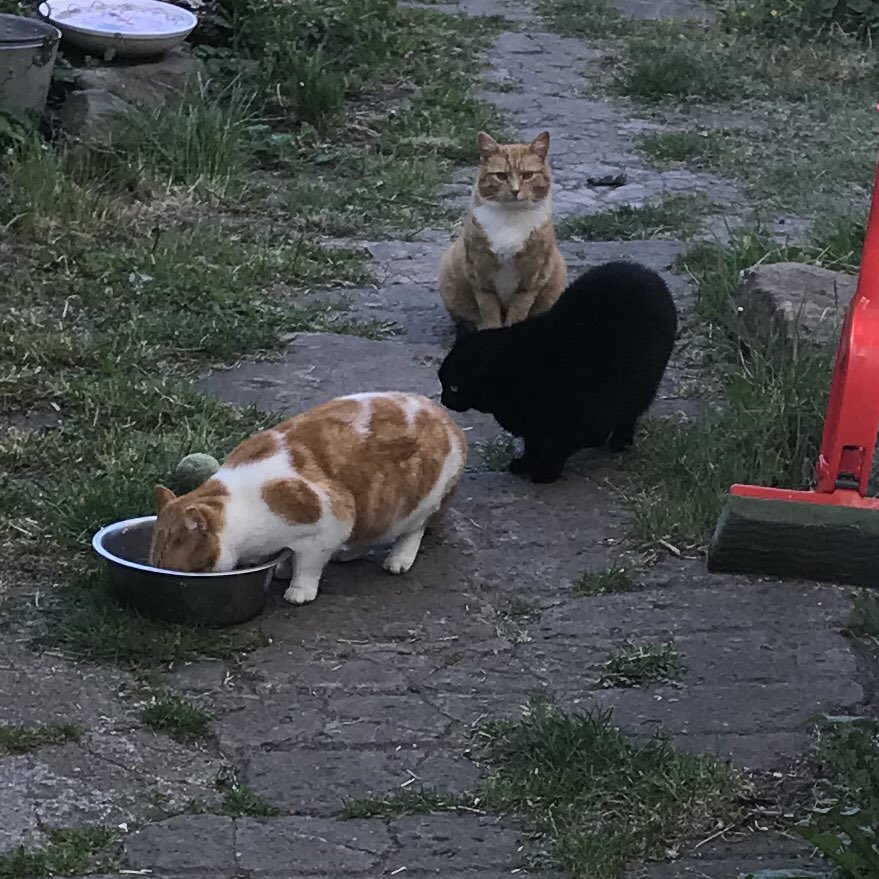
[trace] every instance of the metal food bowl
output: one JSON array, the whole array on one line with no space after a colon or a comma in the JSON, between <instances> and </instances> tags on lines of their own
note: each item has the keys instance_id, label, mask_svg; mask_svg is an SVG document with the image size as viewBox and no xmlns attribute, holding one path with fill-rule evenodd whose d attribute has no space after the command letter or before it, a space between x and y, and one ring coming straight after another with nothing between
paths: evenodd
<instances>
[{"instance_id":1,"label":"metal food bowl","mask_svg":"<svg viewBox=\"0 0 879 879\"><path fill-rule=\"evenodd\" d=\"M289 549L260 564L223 573L189 573L169 571L148 565L149 551L156 515L121 521L101 529L92 540L93 549L106 563L110 592L117 601L145 615L174 623L199 626L220 627L245 622L261 612L266 602L268 588L277 564L291 555Z\"/></svg>"}]
</instances>

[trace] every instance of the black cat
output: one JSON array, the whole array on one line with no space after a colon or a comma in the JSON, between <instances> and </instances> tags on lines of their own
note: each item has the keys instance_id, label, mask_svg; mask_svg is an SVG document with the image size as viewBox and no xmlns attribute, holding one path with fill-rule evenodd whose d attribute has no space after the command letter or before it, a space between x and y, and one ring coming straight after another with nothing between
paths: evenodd
<instances>
[{"instance_id":1,"label":"black cat","mask_svg":"<svg viewBox=\"0 0 879 879\"><path fill-rule=\"evenodd\" d=\"M525 439L524 454L510 463L511 472L529 475L534 482L552 482L559 477L569 456L581 448L607 446L620 452L632 444L637 420L653 401L673 347L677 328L677 312L667 285L657 272L637 264L619 261L593 267L571 283L551 310L508 327L480 331L459 339L439 369L443 405L455 411L475 410L492 414L504 429Z\"/></svg>"}]
</instances>

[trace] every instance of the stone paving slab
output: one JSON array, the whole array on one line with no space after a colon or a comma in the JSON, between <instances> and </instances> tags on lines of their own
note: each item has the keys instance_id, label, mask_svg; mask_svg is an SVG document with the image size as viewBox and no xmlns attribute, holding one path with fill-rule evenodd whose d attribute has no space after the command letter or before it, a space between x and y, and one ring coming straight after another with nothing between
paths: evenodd
<instances>
[{"instance_id":1,"label":"stone paving slab","mask_svg":"<svg viewBox=\"0 0 879 879\"><path fill-rule=\"evenodd\" d=\"M189 875L197 871L243 872L251 877L366 875L438 875L483 876L522 871L525 866L524 844L529 838L519 829L488 816L450 814L410 817L388 822L379 819L353 820L295 816L269 819L229 818L209 815L181 816L158 822L127 837L124 850L130 867L158 876Z\"/></svg>"},{"instance_id":2,"label":"stone paving slab","mask_svg":"<svg viewBox=\"0 0 879 879\"><path fill-rule=\"evenodd\" d=\"M373 798L404 790L436 789L455 794L476 790L480 774L477 766L462 755L395 746L389 750L325 750L257 751L247 760L242 776L246 784L270 802L287 812L325 815L337 813L347 801Z\"/></svg>"},{"instance_id":3,"label":"stone paving slab","mask_svg":"<svg viewBox=\"0 0 879 879\"><path fill-rule=\"evenodd\" d=\"M48 653L36 654L24 640L8 639L0 647L0 724L26 726L72 724L82 729L80 741L43 748L32 754L0 758L0 853L21 845L35 845L44 841L47 830L86 823L131 824L151 819L165 810L181 809L195 798L209 804L220 799L215 783L225 764L221 756L190 748L140 726L138 712L128 694L132 681L118 670L77 663Z\"/></svg>"}]
</instances>

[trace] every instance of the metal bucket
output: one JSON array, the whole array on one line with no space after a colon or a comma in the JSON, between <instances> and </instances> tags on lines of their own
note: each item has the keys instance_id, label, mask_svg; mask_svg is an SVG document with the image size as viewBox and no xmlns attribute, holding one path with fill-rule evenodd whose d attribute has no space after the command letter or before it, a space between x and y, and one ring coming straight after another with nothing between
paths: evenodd
<instances>
[{"instance_id":1,"label":"metal bucket","mask_svg":"<svg viewBox=\"0 0 879 879\"><path fill-rule=\"evenodd\" d=\"M32 113L41 114L45 107L61 33L58 29L48 23L16 15L0 14L0 109L16 114Z\"/></svg>"}]
</instances>

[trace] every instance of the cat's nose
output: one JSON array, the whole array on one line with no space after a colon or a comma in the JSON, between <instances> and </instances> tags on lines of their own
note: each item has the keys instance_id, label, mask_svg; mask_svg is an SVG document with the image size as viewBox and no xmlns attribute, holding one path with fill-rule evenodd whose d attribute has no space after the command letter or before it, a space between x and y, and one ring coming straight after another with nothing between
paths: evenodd
<instances>
[{"instance_id":1,"label":"cat's nose","mask_svg":"<svg viewBox=\"0 0 879 879\"><path fill-rule=\"evenodd\" d=\"M517 188L513 188L512 190L511 188L511 193L513 196L518 198L520 191L521 190Z\"/></svg>"}]
</instances>

